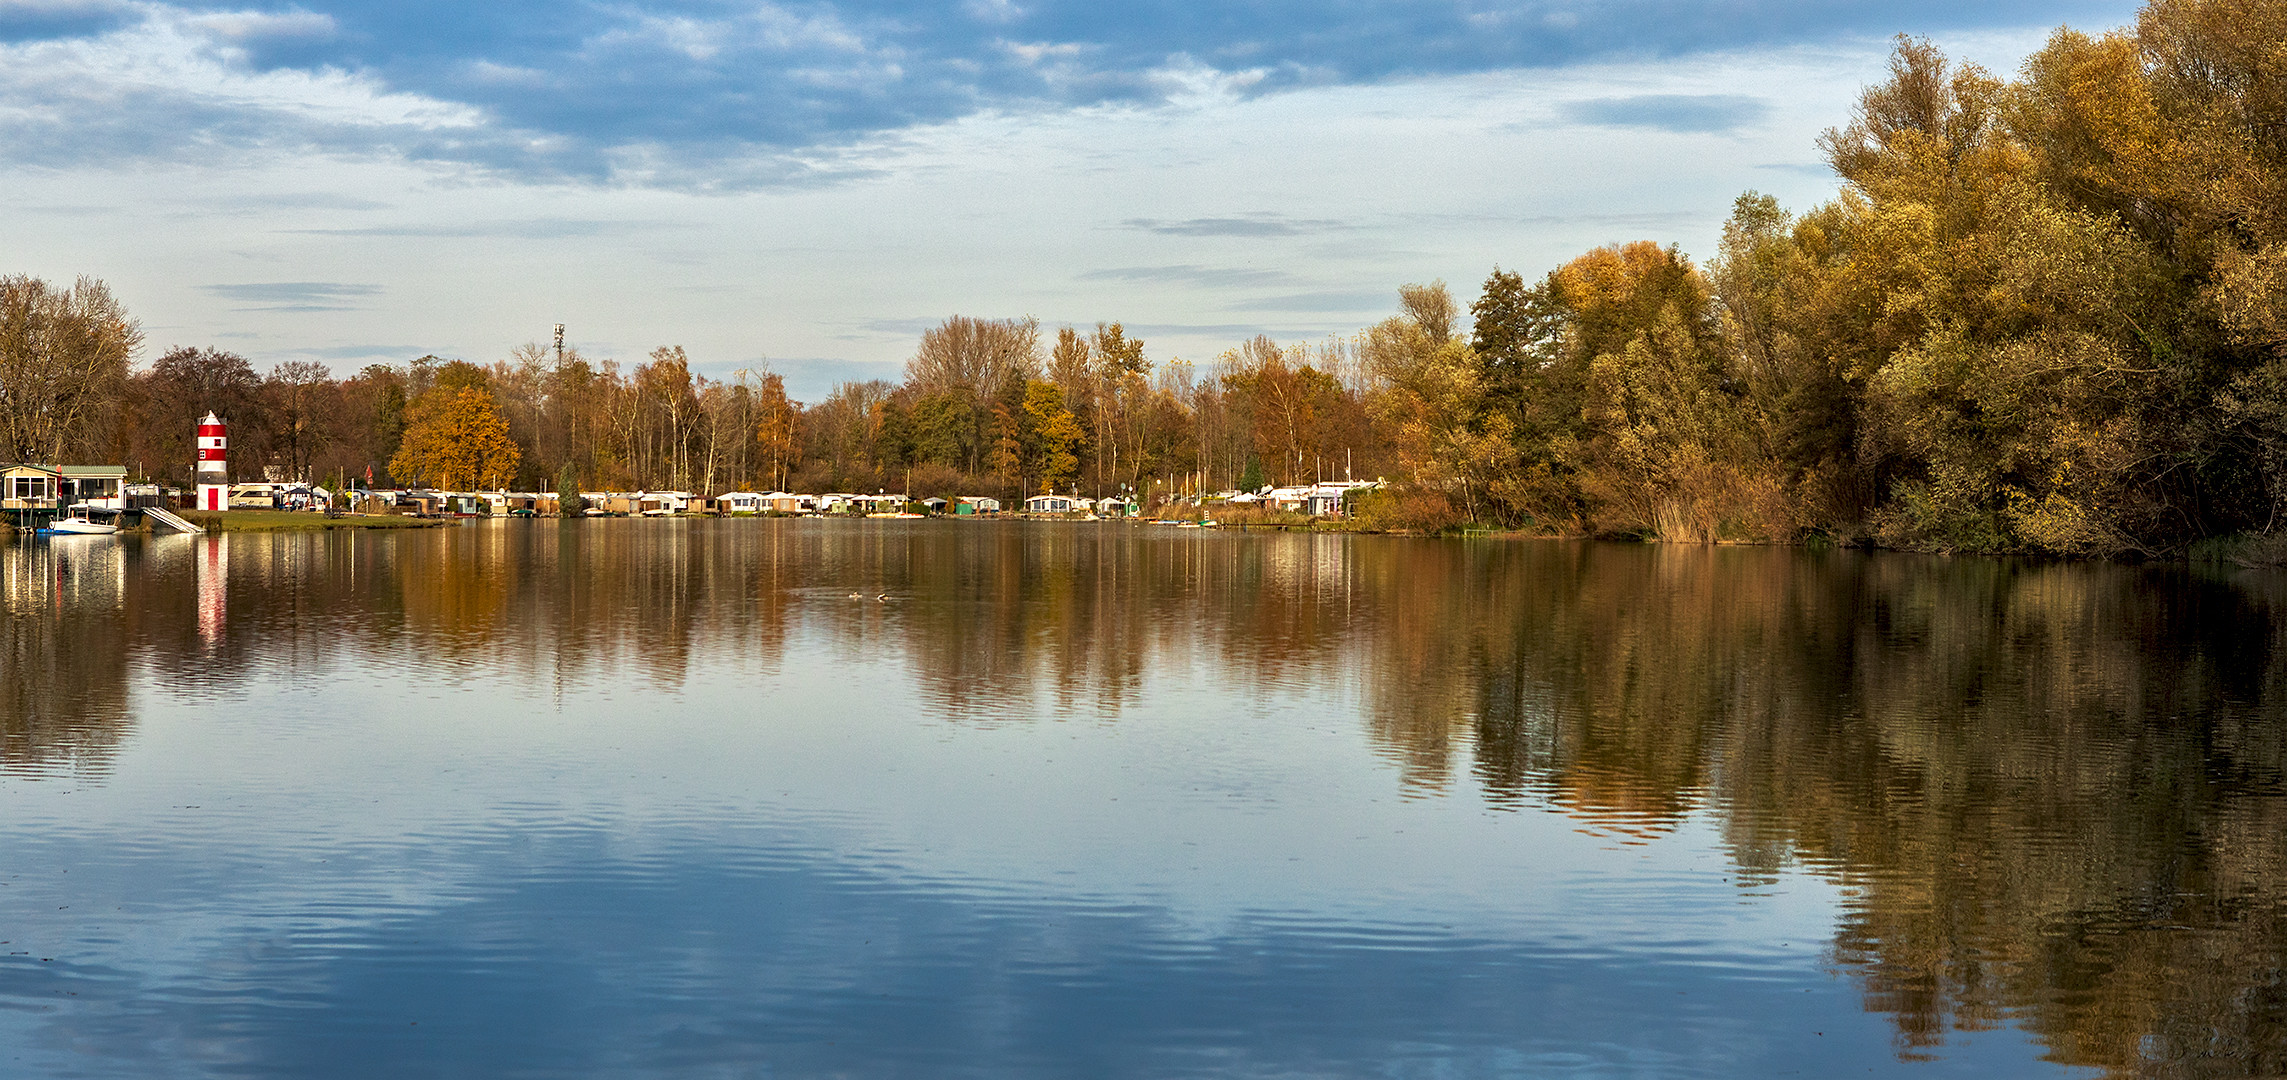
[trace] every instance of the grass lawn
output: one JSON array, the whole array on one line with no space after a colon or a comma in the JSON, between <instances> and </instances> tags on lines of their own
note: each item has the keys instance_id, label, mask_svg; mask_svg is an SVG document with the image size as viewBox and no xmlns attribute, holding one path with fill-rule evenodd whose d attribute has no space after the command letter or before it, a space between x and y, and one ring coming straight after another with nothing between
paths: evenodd
<instances>
[{"instance_id":1,"label":"grass lawn","mask_svg":"<svg viewBox=\"0 0 2287 1080\"><path fill-rule=\"evenodd\" d=\"M439 527L450 523L449 519L423 519L401 516L374 515L370 516L347 515L332 519L321 513L253 510L215 511L179 510L179 515L208 530L218 532L309 531L338 529Z\"/></svg>"}]
</instances>

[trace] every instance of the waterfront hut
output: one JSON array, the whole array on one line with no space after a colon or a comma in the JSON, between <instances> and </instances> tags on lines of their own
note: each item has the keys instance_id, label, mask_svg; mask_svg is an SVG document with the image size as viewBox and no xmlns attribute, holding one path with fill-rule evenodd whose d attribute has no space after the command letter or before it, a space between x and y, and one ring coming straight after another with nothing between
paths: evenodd
<instances>
[{"instance_id":1,"label":"waterfront hut","mask_svg":"<svg viewBox=\"0 0 2287 1080\"><path fill-rule=\"evenodd\" d=\"M948 501L941 497L931 497L920 501L927 513L935 515L944 513L948 505Z\"/></svg>"},{"instance_id":2,"label":"waterfront hut","mask_svg":"<svg viewBox=\"0 0 2287 1080\"><path fill-rule=\"evenodd\" d=\"M717 496L715 501L723 513L730 516L751 516L764 512L764 494L744 491L724 492Z\"/></svg>"},{"instance_id":3,"label":"waterfront hut","mask_svg":"<svg viewBox=\"0 0 2287 1080\"><path fill-rule=\"evenodd\" d=\"M11 510L47 509L57 506L85 505L105 509L124 509L127 471L124 466L54 465L31 463L20 463L0 469L0 508Z\"/></svg>"},{"instance_id":4,"label":"waterfront hut","mask_svg":"<svg viewBox=\"0 0 2287 1080\"><path fill-rule=\"evenodd\" d=\"M1262 501L1272 509L1285 512L1303 512L1311 489L1307 487L1298 486L1274 487L1262 496Z\"/></svg>"},{"instance_id":5,"label":"waterfront hut","mask_svg":"<svg viewBox=\"0 0 2287 1080\"><path fill-rule=\"evenodd\" d=\"M67 502L72 505L85 505L117 510L127 508L124 496L127 473L125 466L111 465L65 465L60 470L64 477Z\"/></svg>"},{"instance_id":6,"label":"waterfront hut","mask_svg":"<svg viewBox=\"0 0 2287 1080\"><path fill-rule=\"evenodd\" d=\"M1372 489L1380 485L1372 481L1342 481L1319 483L1308 490L1302 509L1304 513L1314 516L1339 517L1345 514L1345 500L1354 492Z\"/></svg>"},{"instance_id":7,"label":"waterfront hut","mask_svg":"<svg viewBox=\"0 0 2287 1080\"><path fill-rule=\"evenodd\" d=\"M445 512L457 517L493 517L494 505L487 493L457 492L447 492L442 495Z\"/></svg>"},{"instance_id":8,"label":"waterfront hut","mask_svg":"<svg viewBox=\"0 0 2287 1080\"><path fill-rule=\"evenodd\" d=\"M695 498L690 492L676 491L643 491L635 494L635 513L642 516L670 516L691 510Z\"/></svg>"},{"instance_id":9,"label":"waterfront hut","mask_svg":"<svg viewBox=\"0 0 2287 1080\"><path fill-rule=\"evenodd\" d=\"M1026 513L1039 515L1072 513L1076 508L1077 500L1069 496L1050 494L1032 496L1025 501Z\"/></svg>"},{"instance_id":10,"label":"waterfront hut","mask_svg":"<svg viewBox=\"0 0 2287 1080\"><path fill-rule=\"evenodd\" d=\"M961 516L998 514L1001 510L1001 502L995 498L979 496L962 496L956 502L955 514Z\"/></svg>"},{"instance_id":11,"label":"waterfront hut","mask_svg":"<svg viewBox=\"0 0 2287 1080\"><path fill-rule=\"evenodd\" d=\"M60 478L55 467L35 464L16 464L0 470L0 508L12 511L52 508L56 503L59 493Z\"/></svg>"}]
</instances>

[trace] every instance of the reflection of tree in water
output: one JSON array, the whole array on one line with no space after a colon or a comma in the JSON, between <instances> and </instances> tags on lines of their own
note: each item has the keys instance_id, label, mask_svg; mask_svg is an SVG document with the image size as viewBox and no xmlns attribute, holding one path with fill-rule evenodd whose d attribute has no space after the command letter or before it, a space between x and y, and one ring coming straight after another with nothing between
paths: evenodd
<instances>
[{"instance_id":1,"label":"reflection of tree in water","mask_svg":"<svg viewBox=\"0 0 2287 1080\"><path fill-rule=\"evenodd\" d=\"M2018 1023L2045 1039L2057 1061L2150 1076L2275 1075L2287 1070L2287 752L2276 582L2213 579L2178 568L2035 564L1765 550L1450 545L1409 551L1406 579L1448 581L1441 589L1391 589L1366 658L1377 734L1399 746L1413 783L1438 783L1463 745L1493 800L1541 799L1611 828L1667 828L1695 805L1713 804L1749 877L1797 860L1852 890L1833 956L1863 982L1869 1007L1892 1015L1907 1054L1942 1044L1945 1031Z\"/></svg>"},{"instance_id":2,"label":"reflection of tree in water","mask_svg":"<svg viewBox=\"0 0 2287 1080\"><path fill-rule=\"evenodd\" d=\"M34 776L60 769L102 771L133 719L126 696L129 550L108 538L23 539L0 542L0 598L6 613L0 620L0 771Z\"/></svg>"},{"instance_id":3,"label":"reflection of tree in water","mask_svg":"<svg viewBox=\"0 0 2287 1080\"><path fill-rule=\"evenodd\" d=\"M311 533L240 534L155 540L153 549L183 544L185 552L136 573L135 591L144 598L134 632L168 683L225 687L260 674L289 678L356 669L400 674L411 680L505 677L529 679L534 688L577 688L634 673L670 690L682 686L695 652L715 649L727 664L775 663L784 642L786 569L762 530L705 530L677 522L542 522L487 523L450 529L326 535ZM219 594L219 617L202 626L200 606Z\"/></svg>"},{"instance_id":4,"label":"reflection of tree in water","mask_svg":"<svg viewBox=\"0 0 2287 1080\"><path fill-rule=\"evenodd\" d=\"M822 555L854 589L889 591L898 601L887 605L851 604L835 624L852 649L864 642L909 650L927 698L952 715L981 718L1073 713L1116 714L1139 697L1148 674L1192 678L1243 700L1291 693L1326 674L1355 596L1343 553L1349 539L1335 536L1242 537L1111 526L979 524L837 535Z\"/></svg>"},{"instance_id":5,"label":"reflection of tree in water","mask_svg":"<svg viewBox=\"0 0 2287 1080\"><path fill-rule=\"evenodd\" d=\"M1177 533L1146 528L973 523L504 522L425 533L121 539L72 549L33 541L0 549L9 678L0 719L0 769L100 764L128 721L121 665L148 664L163 695L375 665L411 678L527 678L536 694L634 675L674 690L691 672L774 668L795 634L875 670L902 666L947 714L971 718L1119 712L1157 675L1239 702L1360 696L1371 732L1411 788L1431 792L1471 780L1497 805L1549 805L1622 837L1669 831L1693 811L1714 813L1747 880L1804 865L1849 890L1833 953L1914 1054L1940 1044L1949 1030L2016 1024L2038 1034L2059 1061L2148 1076L2263 1075L2287 1072L2287 758L2280 628L2287 590L2268 577L2215 578L2184 570L1760 550Z\"/></svg>"},{"instance_id":6,"label":"reflection of tree in water","mask_svg":"<svg viewBox=\"0 0 2287 1080\"><path fill-rule=\"evenodd\" d=\"M1153 652L1153 613L1166 604L1170 561L1133 543L1126 530L964 523L957 526L806 527L800 531L820 572L825 595L861 597L829 607L828 627L841 649L855 655L870 650L906 650L925 699L950 715L984 719L1030 713L1045 702L1050 713L1115 713L1136 695Z\"/></svg>"}]
</instances>

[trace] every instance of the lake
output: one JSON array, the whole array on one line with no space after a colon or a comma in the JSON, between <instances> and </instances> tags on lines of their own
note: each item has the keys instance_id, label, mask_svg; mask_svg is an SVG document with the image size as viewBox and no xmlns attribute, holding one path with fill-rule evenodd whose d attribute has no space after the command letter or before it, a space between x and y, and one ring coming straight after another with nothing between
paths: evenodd
<instances>
[{"instance_id":1,"label":"lake","mask_svg":"<svg viewBox=\"0 0 2287 1080\"><path fill-rule=\"evenodd\" d=\"M0 1072L11 1077L1294 1077L2239 1076L2287 1071L2287 575L2163 565L2070 564L1851 552L1222 532L1107 523L636 520L495 522L417 531L23 540L1 545Z\"/></svg>"}]
</instances>

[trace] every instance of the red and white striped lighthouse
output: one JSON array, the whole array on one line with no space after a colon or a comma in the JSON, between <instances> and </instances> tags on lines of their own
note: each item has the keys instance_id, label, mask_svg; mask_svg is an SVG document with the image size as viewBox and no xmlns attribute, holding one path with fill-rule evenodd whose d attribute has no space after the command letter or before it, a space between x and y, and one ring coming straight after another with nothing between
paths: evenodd
<instances>
[{"instance_id":1,"label":"red and white striped lighthouse","mask_svg":"<svg viewBox=\"0 0 2287 1080\"><path fill-rule=\"evenodd\" d=\"M196 439L197 457L195 472L196 486L196 505L198 509L220 511L228 508L229 490L227 463L227 431L225 423L210 411L198 422Z\"/></svg>"}]
</instances>

